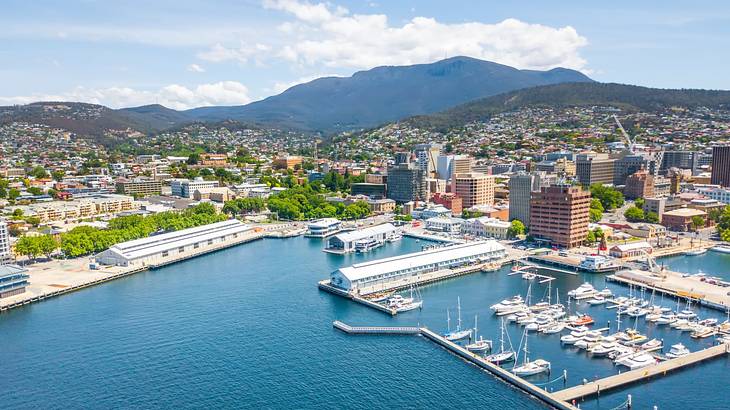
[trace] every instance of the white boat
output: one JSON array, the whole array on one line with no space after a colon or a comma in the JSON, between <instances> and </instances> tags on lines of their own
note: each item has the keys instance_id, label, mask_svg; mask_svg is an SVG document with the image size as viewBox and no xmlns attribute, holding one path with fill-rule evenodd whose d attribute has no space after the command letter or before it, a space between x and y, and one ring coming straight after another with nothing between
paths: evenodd
<instances>
[{"instance_id":1,"label":"white boat","mask_svg":"<svg viewBox=\"0 0 730 410\"><path fill-rule=\"evenodd\" d=\"M474 334L475 341L465 346L466 349L472 352L484 352L492 349L492 340L485 340L481 337L477 338L478 334L477 321L477 315L475 315Z\"/></svg>"},{"instance_id":2,"label":"white boat","mask_svg":"<svg viewBox=\"0 0 730 410\"><path fill-rule=\"evenodd\" d=\"M679 344L672 345L670 350L666 355L667 357L672 358L676 358L685 356L691 353L690 352L682 343L681 343L677 343Z\"/></svg>"},{"instance_id":3,"label":"white boat","mask_svg":"<svg viewBox=\"0 0 730 410\"><path fill-rule=\"evenodd\" d=\"M500 328L501 332L500 339L500 351L496 353L486 356L486 360L492 363L498 364L513 361L516 355L514 351L511 346L511 340L510 343L510 349L505 351L505 336L506 332L505 329L504 320L502 320ZM510 337L507 335L508 339Z\"/></svg>"},{"instance_id":4,"label":"white boat","mask_svg":"<svg viewBox=\"0 0 730 410\"><path fill-rule=\"evenodd\" d=\"M605 298L609 298L613 296L613 294L611 290L607 288L605 288L599 292L599 295L603 296Z\"/></svg>"},{"instance_id":5,"label":"white boat","mask_svg":"<svg viewBox=\"0 0 730 410\"><path fill-rule=\"evenodd\" d=\"M529 280L533 280L538 276L534 273L530 272L526 272L521 275L522 277L522 279Z\"/></svg>"},{"instance_id":6,"label":"white boat","mask_svg":"<svg viewBox=\"0 0 730 410\"><path fill-rule=\"evenodd\" d=\"M692 311L688 309L685 309L680 312L676 315L678 319L692 319L696 317L697 315Z\"/></svg>"},{"instance_id":7,"label":"white boat","mask_svg":"<svg viewBox=\"0 0 730 410\"><path fill-rule=\"evenodd\" d=\"M568 292L567 295L572 298L578 300L585 299L591 297L596 294L596 290L591 284L586 282L575 289Z\"/></svg>"},{"instance_id":8,"label":"white boat","mask_svg":"<svg viewBox=\"0 0 730 410\"><path fill-rule=\"evenodd\" d=\"M683 255L688 256L697 256L705 254L707 251L707 249L705 248L699 248L695 249L691 249L684 252Z\"/></svg>"},{"instance_id":9,"label":"white boat","mask_svg":"<svg viewBox=\"0 0 730 410\"><path fill-rule=\"evenodd\" d=\"M547 334L556 334L562 332L565 328L565 324L558 322L557 323L553 323L549 325L542 329L541 330L542 333Z\"/></svg>"},{"instance_id":10,"label":"white boat","mask_svg":"<svg viewBox=\"0 0 730 410\"><path fill-rule=\"evenodd\" d=\"M423 305L423 301L422 300L420 301L414 301L410 303L407 303L399 305L396 309L397 312L400 313L406 312L418 309L421 309Z\"/></svg>"},{"instance_id":11,"label":"white boat","mask_svg":"<svg viewBox=\"0 0 730 410\"><path fill-rule=\"evenodd\" d=\"M528 338L527 331L524 334L524 346L523 350L524 354L524 359L522 364L513 368L512 372L519 376L530 376L546 372L549 373L552 365L548 361L541 359L530 361L529 357L528 344L527 342Z\"/></svg>"},{"instance_id":12,"label":"white boat","mask_svg":"<svg viewBox=\"0 0 730 410\"><path fill-rule=\"evenodd\" d=\"M562 344L567 345L573 345L584 337L586 333L585 331L580 332L574 331L570 333L570 334L562 336L560 340Z\"/></svg>"},{"instance_id":13,"label":"white boat","mask_svg":"<svg viewBox=\"0 0 730 410\"><path fill-rule=\"evenodd\" d=\"M458 320L457 324L457 328L453 331L451 331L450 326L450 316L447 308L447 327L448 331L444 336L447 340L452 341L456 341L465 339L471 337L472 333L472 329L461 329L462 322L461 321L461 317L460 298L457 298Z\"/></svg>"},{"instance_id":14,"label":"white boat","mask_svg":"<svg viewBox=\"0 0 730 410\"><path fill-rule=\"evenodd\" d=\"M656 320L656 324L659 325L667 325L672 323L676 321L677 319L675 315L673 314L662 314L660 318Z\"/></svg>"},{"instance_id":15,"label":"white boat","mask_svg":"<svg viewBox=\"0 0 730 410\"><path fill-rule=\"evenodd\" d=\"M616 361L616 364L625 366L632 370L643 368L649 366L656 364L656 359L652 355L648 353L640 352L641 353L632 354L621 358Z\"/></svg>"},{"instance_id":16,"label":"white boat","mask_svg":"<svg viewBox=\"0 0 730 410\"><path fill-rule=\"evenodd\" d=\"M503 300L500 302L489 307L496 312L505 309L514 307L523 304L523 299L519 294L511 298Z\"/></svg>"},{"instance_id":17,"label":"white boat","mask_svg":"<svg viewBox=\"0 0 730 410\"><path fill-rule=\"evenodd\" d=\"M689 325L690 324L689 320L685 319L678 319L668 325L672 328L677 328Z\"/></svg>"},{"instance_id":18,"label":"white boat","mask_svg":"<svg viewBox=\"0 0 730 410\"><path fill-rule=\"evenodd\" d=\"M718 245L711 248L712 251L722 253L726 253L730 254L730 245Z\"/></svg>"},{"instance_id":19,"label":"white boat","mask_svg":"<svg viewBox=\"0 0 730 410\"><path fill-rule=\"evenodd\" d=\"M600 294L596 294L593 298L588 300L587 303L590 305L598 305L605 304L607 301L605 297Z\"/></svg>"},{"instance_id":20,"label":"white boat","mask_svg":"<svg viewBox=\"0 0 730 410\"><path fill-rule=\"evenodd\" d=\"M528 331L538 331L539 327L538 323L535 321L526 325L525 328Z\"/></svg>"},{"instance_id":21,"label":"white boat","mask_svg":"<svg viewBox=\"0 0 730 410\"><path fill-rule=\"evenodd\" d=\"M663 346L663 342L661 340L657 339L652 339L652 340L645 342L639 347L643 350L654 350L662 347Z\"/></svg>"},{"instance_id":22,"label":"white boat","mask_svg":"<svg viewBox=\"0 0 730 410\"><path fill-rule=\"evenodd\" d=\"M595 357L601 357L606 356L612 352L616 351L619 345L614 341L603 341L593 346L588 349L588 353Z\"/></svg>"}]
</instances>

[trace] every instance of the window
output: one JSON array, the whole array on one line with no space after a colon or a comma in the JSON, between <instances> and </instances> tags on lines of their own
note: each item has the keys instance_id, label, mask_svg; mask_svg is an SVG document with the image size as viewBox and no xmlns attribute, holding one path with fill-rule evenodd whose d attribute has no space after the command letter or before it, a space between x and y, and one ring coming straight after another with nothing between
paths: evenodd
<instances>
[{"instance_id":1,"label":"window","mask_svg":"<svg viewBox=\"0 0 730 410\"><path fill-rule=\"evenodd\" d=\"M184 247L179 247L178 251L179 253L183 253L185 251L185 247L183 246Z\"/></svg>"},{"instance_id":2,"label":"window","mask_svg":"<svg viewBox=\"0 0 730 410\"><path fill-rule=\"evenodd\" d=\"M212 245L213 243L213 239L209 239L211 240L208 240L208 245Z\"/></svg>"},{"instance_id":3,"label":"window","mask_svg":"<svg viewBox=\"0 0 730 410\"><path fill-rule=\"evenodd\" d=\"M193 249L198 249L199 247L199 243L195 243L193 247L195 248Z\"/></svg>"},{"instance_id":4,"label":"window","mask_svg":"<svg viewBox=\"0 0 730 410\"><path fill-rule=\"evenodd\" d=\"M170 254L169 253L168 251L164 251L163 253L162 251L162 257L166 257Z\"/></svg>"}]
</instances>

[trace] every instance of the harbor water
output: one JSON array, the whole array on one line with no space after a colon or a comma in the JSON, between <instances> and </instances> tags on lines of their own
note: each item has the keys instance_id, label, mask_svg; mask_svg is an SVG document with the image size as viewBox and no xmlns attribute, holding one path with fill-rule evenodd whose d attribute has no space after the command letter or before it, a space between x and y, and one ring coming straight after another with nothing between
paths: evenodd
<instances>
[{"instance_id":1,"label":"harbor water","mask_svg":"<svg viewBox=\"0 0 730 410\"><path fill-rule=\"evenodd\" d=\"M473 326L474 316L479 314L479 333L498 342L499 322L487 307L518 292L524 296L530 282L502 271L469 275L423 287L424 309L391 317L351 301L317 290L316 283L340 266L419 250L427 242L406 238L368 253L342 256L323 253L321 240L293 238L257 241L14 310L0 316L0 384L3 388L2 408L385 408L445 408L466 407L523 409L544 408L541 403L417 336L349 336L332 328L333 319L354 325L424 325L435 331L446 332L446 309L450 310L453 327L457 321L456 300L460 296L463 326ZM698 406L715 409L728 408L724 394L730 362L722 358L580 403L583 409L612 409L624 401L627 393L633 394L635 408L683 409ZM567 386L617 373L617 368L608 359L593 359L577 349L560 347L558 335L531 335L528 345L531 359L542 358L552 362L553 374L530 378L536 384L548 382L568 370ZM687 334L646 324L640 318L637 329L670 345L681 340L693 351L713 344L712 338L695 342ZM600 289L606 285L602 275L557 275L551 290L559 289L560 295L588 280ZM570 310L589 313L601 328L608 322L615 331L615 310L573 303ZM531 282L534 302L546 295L546 285ZM520 342L522 327L507 325L515 349ZM702 309L699 316L725 319L722 313ZM675 307L677 302L655 296L656 302ZM609 284L615 293L628 294L628 288ZM698 264L717 255L709 254L692 259ZM565 386L559 381L546 387L558 390ZM622 327L636 325L623 317Z\"/></svg>"}]
</instances>

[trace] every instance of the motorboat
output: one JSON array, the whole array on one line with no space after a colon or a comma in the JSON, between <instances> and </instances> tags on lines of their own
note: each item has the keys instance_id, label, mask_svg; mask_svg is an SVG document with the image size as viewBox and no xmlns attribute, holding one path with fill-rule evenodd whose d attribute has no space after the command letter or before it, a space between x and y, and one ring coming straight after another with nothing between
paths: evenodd
<instances>
[{"instance_id":1,"label":"motorboat","mask_svg":"<svg viewBox=\"0 0 730 410\"><path fill-rule=\"evenodd\" d=\"M562 344L569 345L574 345L577 341L582 340L582 338L586 335L586 331L572 331L570 334L562 336L560 340Z\"/></svg>"},{"instance_id":2,"label":"motorboat","mask_svg":"<svg viewBox=\"0 0 730 410\"><path fill-rule=\"evenodd\" d=\"M523 298L519 295L514 296L513 298L505 299L498 303L491 306L490 307L491 310L498 311L508 308L514 307L514 306L523 304Z\"/></svg>"},{"instance_id":3,"label":"motorboat","mask_svg":"<svg viewBox=\"0 0 730 410\"><path fill-rule=\"evenodd\" d=\"M527 306L523 304L519 304L521 305L515 305L510 307L506 307L500 310L496 311L496 315L499 316L505 316L528 310Z\"/></svg>"},{"instance_id":4,"label":"motorboat","mask_svg":"<svg viewBox=\"0 0 730 410\"><path fill-rule=\"evenodd\" d=\"M528 307L531 312L540 312L550 308L552 306L547 302L540 302Z\"/></svg>"},{"instance_id":5,"label":"motorboat","mask_svg":"<svg viewBox=\"0 0 730 410\"><path fill-rule=\"evenodd\" d=\"M603 341L593 346L588 349L588 353L595 357L601 357L606 356L610 353L616 351L617 347L619 346L617 342L613 341Z\"/></svg>"},{"instance_id":6,"label":"motorboat","mask_svg":"<svg viewBox=\"0 0 730 410\"><path fill-rule=\"evenodd\" d=\"M612 291L608 288L605 288L599 292L599 295L603 296L605 298L609 298L613 296L613 295Z\"/></svg>"},{"instance_id":7,"label":"motorboat","mask_svg":"<svg viewBox=\"0 0 730 410\"><path fill-rule=\"evenodd\" d=\"M601 332L592 331L587 333L582 339L578 341L574 344L576 348L583 349L587 349L597 344L601 341L602 337Z\"/></svg>"},{"instance_id":8,"label":"motorboat","mask_svg":"<svg viewBox=\"0 0 730 410\"><path fill-rule=\"evenodd\" d=\"M661 340L657 339L653 339L649 341L644 343L639 347L643 350L653 350L661 348L663 346L663 342Z\"/></svg>"},{"instance_id":9,"label":"motorboat","mask_svg":"<svg viewBox=\"0 0 730 410\"><path fill-rule=\"evenodd\" d=\"M389 298L393 296L393 292L386 292L384 293L376 294L372 296L369 300L372 302L378 303L387 301Z\"/></svg>"},{"instance_id":10,"label":"motorboat","mask_svg":"<svg viewBox=\"0 0 730 410\"><path fill-rule=\"evenodd\" d=\"M636 353L635 349L631 347L622 345L617 343L614 350L606 355L611 359L615 361L622 358Z\"/></svg>"},{"instance_id":11,"label":"motorboat","mask_svg":"<svg viewBox=\"0 0 730 410\"><path fill-rule=\"evenodd\" d=\"M584 314L578 316L572 320L570 320L570 324L574 326L583 326L590 325L594 323L594 321L591 316Z\"/></svg>"},{"instance_id":12,"label":"motorboat","mask_svg":"<svg viewBox=\"0 0 730 410\"><path fill-rule=\"evenodd\" d=\"M591 284L586 282L581 285L577 288L568 292L567 291L567 295L572 298L578 300L586 299L591 297L597 293L595 289Z\"/></svg>"},{"instance_id":13,"label":"motorboat","mask_svg":"<svg viewBox=\"0 0 730 410\"><path fill-rule=\"evenodd\" d=\"M528 315L522 316L517 319L516 323L522 325L526 325L532 323L536 321L535 315L529 314Z\"/></svg>"},{"instance_id":14,"label":"motorboat","mask_svg":"<svg viewBox=\"0 0 730 410\"><path fill-rule=\"evenodd\" d=\"M707 251L707 249L705 248L699 248L695 249L691 249L684 252L683 255L688 256L697 256L705 254Z\"/></svg>"},{"instance_id":15,"label":"motorboat","mask_svg":"<svg viewBox=\"0 0 730 410\"><path fill-rule=\"evenodd\" d=\"M697 315L692 311L688 309L685 309L680 312L676 315L678 319L692 319L696 317Z\"/></svg>"},{"instance_id":16,"label":"motorboat","mask_svg":"<svg viewBox=\"0 0 730 410\"><path fill-rule=\"evenodd\" d=\"M713 327L705 327L703 326L692 332L691 335L692 338L706 338L714 335L717 334L717 329Z\"/></svg>"},{"instance_id":17,"label":"motorboat","mask_svg":"<svg viewBox=\"0 0 730 410\"><path fill-rule=\"evenodd\" d=\"M655 358L650 354L642 352L635 354L626 356L617 360L616 364L625 366L632 370L638 369L653 365L657 362Z\"/></svg>"},{"instance_id":18,"label":"motorboat","mask_svg":"<svg viewBox=\"0 0 730 410\"><path fill-rule=\"evenodd\" d=\"M395 310L399 313L407 312L412 310L421 309L423 305L423 301L421 300L419 301L413 301L409 303L406 303L402 304L395 308Z\"/></svg>"},{"instance_id":19,"label":"motorboat","mask_svg":"<svg viewBox=\"0 0 730 410\"><path fill-rule=\"evenodd\" d=\"M711 250L715 252L724 253L730 254L730 245L718 245L711 248Z\"/></svg>"},{"instance_id":20,"label":"motorboat","mask_svg":"<svg viewBox=\"0 0 730 410\"><path fill-rule=\"evenodd\" d=\"M637 331L632 329L629 329L624 332L615 335L617 339L626 344L635 345L645 341L647 338L646 336L641 334Z\"/></svg>"},{"instance_id":21,"label":"motorboat","mask_svg":"<svg viewBox=\"0 0 730 410\"><path fill-rule=\"evenodd\" d=\"M718 321L717 319L713 318L709 318L707 319L701 320L697 322L699 325L706 326L713 326L717 325Z\"/></svg>"},{"instance_id":22,"label":"motorboat","mask_svg":"<svg viewBox=\"0 0 730 410\"><path fill-rule=\"evenodd\" d=\"M672 358L676 358L686 356L690 353L689 349L682 344L683 343L677 343L679 344L672 345L669 352L666 355L667 357Z\"/></svg>"},{"instance_id":23,"label":"motorboat","mask_svg":"<svg viewBox=\"0 0 730 410\"><path fill-rule=\"evenodd\" d=\"M598 305L605 304L607 301L605 297L600 294L596 294L593 298L588 300L587 303L590 305Z\"/></svg>"},{"instance_id":24,"label":"motorboat","mask_svg":"<svg viewBox=\"0 0 730 410\"><path fill-rule=\"evenodd\" d=\"M666 314L662 314L660 318L656 320L655 324L660 325L667 325L672 323L676 321L677 319L675 315L670 313L664 313Z\"/></svg>"},{"instance_id":25,"label":"motorboat","mask_svg":"<svg viewBox=\"0 0 730 410\"><path fill-rule=\"evenodd\" d=\"M542 331L541 332L545 334L556 334L562 332L565 328L565 324L557 322L549 325L540 330Z\"/></svg>"},{"instance_id":26,"label":"motorboat","mask_svg":"<svg viewBox=\"0 0 730 410\"><path fill-rule=\"evenodd\" d=\"M685 319L677 319L676 321L672 322L669 326L672 328L677 328L685 326L689 324L690 323L689 320Z\"/></svg>"},{"instance_id":27,"label":"motorboat","mask_svg":"<svg viewBox=\"0 0 730 410\"><path fill-rule=\"evenodd\" d=\"M532 322L526 325L525 328L528 331L538 331L539 327L538 323L535 321L536 322Z\"/></svg>"},{"instance_id":28,"label":"motorboat","mask_svg":"<svg viewBox=\"0 0 730 410\"><path fill-rule=\"evenodd\" d=\"M532 280L536 279L537 275L534 273L530 272L526 272L521 275L522 279L527 280Z\"/></svg>"}]
</instances>

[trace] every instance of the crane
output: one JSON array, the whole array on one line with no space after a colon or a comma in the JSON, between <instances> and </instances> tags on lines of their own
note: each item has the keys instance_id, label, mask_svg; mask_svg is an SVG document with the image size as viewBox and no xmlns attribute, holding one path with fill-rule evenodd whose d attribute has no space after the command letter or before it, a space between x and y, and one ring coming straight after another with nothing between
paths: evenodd
<instances>
[{"instance_id":1,"label":"crane","mask_svg":"<svg viewBox=\"0 0 730 410\"><path fill-rule=\"evenodd\" d=\"M634 142L630 137L623 127L618 118L614 113L613 117L621 133L626 140L627 142L627 146L628 150L632 153L634 152Z\"/></svg>"}]
</instances>

